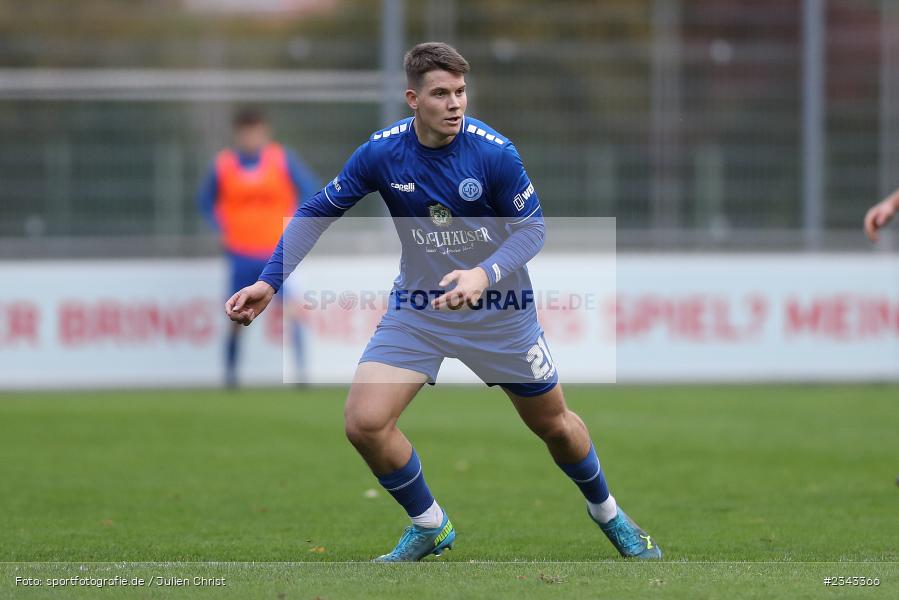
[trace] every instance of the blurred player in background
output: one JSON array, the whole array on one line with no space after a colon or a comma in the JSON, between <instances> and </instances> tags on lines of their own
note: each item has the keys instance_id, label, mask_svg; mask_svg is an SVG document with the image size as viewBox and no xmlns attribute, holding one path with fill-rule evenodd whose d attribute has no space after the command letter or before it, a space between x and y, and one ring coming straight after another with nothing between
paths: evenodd
<instances>
[{"instance_id":1,"label":"blurred player in background","mask_svg":"<svg viewBox=\"0 0 899 600\"><path fill-rule=\"evenodd\" d=\"M416 561L451 547L457 532L428 488L417 452L395 423L425 383L434 383L444 357L457 357L487 384L501 386L528 427L543 440L560 469L579 487L586 500L587 513L623 556L651 559L662 557L658 545L615 504L585 423L567 407L533 301L525 306L524 294L533 290L525 264L543 247L545 228L539 201L514 144L486 124L465 116L467 61L453 48L443 43L425 43L411 49L404 60L407 79L406 101L414 115L373 134L351 157L339 175L298 210L258 282L229 298L225 311L232 320L247 325L266 307L273 295L327 227L365 195L377 190L386 202L403 245L400 276L395 280L390 304L401 308L387 311L359 361L345 407L345 433L379 481L405 510L412 521L392 551L375 559L380 562ZM521 305L509 310L450 310L501 293L520 293ZM433 302L415 310L401 298L411 290L414 295L431 289ZM495 500L502 504L502 489Z\"/></svg>"},{"instance_id":2,"label":"blurred player in background","mask_svg":"<svg viewBox=\"0 0 899 600\"><path fill-rule=\"evenodd\" d=\"M864 220L864 225L865 231L871 241L875 242L878 241L878 230L890 222L890 221L899 210L899 189L879 203L873 206L867 213Z\"/></svg>"},{"instance_id":3,"label":"blurred player in background","mask_svg":"<svg viewBox=\"0 0 899 600\"><path fill-rule=\"evenodd\" d=\"M233 119L233 146L220 151L211 165L198 191L198 204L206 220L221 236L221 241L230 265L230 294L257 281L280 238L284 227L284 218L292 216L303 199L310 198L321 189L318 179L296 153L275 142L265 114L256 108L245 108L236 112ZM227 387L236 387L240 324L234 323L227 338L225 352L225 383ZM290 319L290 332L298 370L302 379L303 351L302 331L297 319Z\"/></svg>"}]
</instances>

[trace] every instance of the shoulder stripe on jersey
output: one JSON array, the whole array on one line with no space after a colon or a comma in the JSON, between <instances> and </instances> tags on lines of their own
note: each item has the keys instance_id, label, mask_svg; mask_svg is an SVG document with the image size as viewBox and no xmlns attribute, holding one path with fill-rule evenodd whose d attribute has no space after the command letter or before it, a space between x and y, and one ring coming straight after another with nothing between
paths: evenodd
<instances>
[{"instance_id":1,"label":"shoulder stripe on jersey","mask_svg":"<svg viewBox=\"0 0 899 600\"><path fill-rule=\"evenodd\" d=\"M485 129L479 128L473 124L468 124L466 131L468 133L473 133L488 140L497 143L498 145L502 145L506 142L504 140L492 133L487 133Z\"/></svg>"},{"instance_id":2,"label":"shoulder stripe on jersey","mask_svg":"<svg viewBox=\"0 0 899 600\"><path fill-rule=\"evenodd\" d=\"M388 129L373 134L372 139L377 140L395 135L406 132L408 128L408 124L406 122Z\"/></svg>"},{"instance_id":3,"label":"shoulder stripe on jersey","mask_svg":"<svg viewBox=\"0 0 899 600\"><path fill-rule=\"evenodd\" d=\"M520 220L509 223L509 225L513 225L521 223L529 218L540 209L539 205L538 207L534 209L531 213L521 219Z\"/></svg>"},{"instance_id":4,"label":"shoulder stripe on jersey","mask_svg":"<svg viewBox=\"0 0 899 600\"><path fill-rule=\"evenodd\" d=\"M326 198L332 205L341 210L346 210L346 208L342 207L337 204L332 200L331 199L327 191L327 185L324 189L323 187L326 197Z\"/></svg>"}]
</instances>

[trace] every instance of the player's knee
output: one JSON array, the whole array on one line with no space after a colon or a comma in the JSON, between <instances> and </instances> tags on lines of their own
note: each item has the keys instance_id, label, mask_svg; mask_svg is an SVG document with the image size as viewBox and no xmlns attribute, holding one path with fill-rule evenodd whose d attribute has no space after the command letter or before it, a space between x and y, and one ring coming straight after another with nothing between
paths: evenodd
<instances>
[{"instance_id":1,"label":"player's knee","mask_svg":"<svg viewBox=\"0 0 899 600\"><path fill-rule=\"evenodd\" d=\"M562 415L542 419L535 423L531 424L531 429L544 441L548 443L557 443L566 441L570 434L570 428L567 419Z\"/></svg>"},{"instance_id":2,"label":"player's knee","mask_svg":"<svg viewBox=\"0 0 899 600\"><path fill-rule=\"evenodd\" d=\"M345 415L345 433L349 441L355 446L368 446L376 442L388 433L391 424L381 419L368 415L351 414L349 413Z\"/></svg>"}]
</instances>

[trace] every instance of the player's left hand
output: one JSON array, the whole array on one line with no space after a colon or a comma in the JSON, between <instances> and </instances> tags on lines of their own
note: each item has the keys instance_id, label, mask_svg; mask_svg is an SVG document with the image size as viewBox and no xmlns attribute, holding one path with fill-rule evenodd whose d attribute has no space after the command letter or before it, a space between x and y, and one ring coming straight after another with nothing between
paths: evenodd
<instances>
[{"instance_id":1,"label":"player's left hand","mask_svg":"<svg viewBox=\"0 0 899 600\"><path fill-rule=\"evenodd\" d=\"M446 308L454 310L470 305L476 304L489 284L489 280L485 271L480 266L467 270L455 270L448 273L442 278L438 285L442 288L451 284L455 283L455 287L432 301L432 307L438 310Z\"/></svg>"},{"instance_id":2,"label":"player's left hand","mask_svg":"<svg viewBox=\"0 0 899 600\"><path fill-rule=\"evenodd\" d=\"M897 212L897 206L893 196L881 202L870 209L867 213L864 220L864 228L867 235L872 242L878 241L878 230L884 226L894 217Z\"/></svg>"},{"instance_id":3,"label":"player's left hand","mask_svg":"<svg viewBox=\"0 0 899 600\"><path fill-rule=\"evenodd\" d=\"M226 315L233 321L246 326L250 325L254 318L264 311L275 294L274 288L264 281L257 282L240 290L230 297L225 306Z\"/></svg>"}]
</instances>

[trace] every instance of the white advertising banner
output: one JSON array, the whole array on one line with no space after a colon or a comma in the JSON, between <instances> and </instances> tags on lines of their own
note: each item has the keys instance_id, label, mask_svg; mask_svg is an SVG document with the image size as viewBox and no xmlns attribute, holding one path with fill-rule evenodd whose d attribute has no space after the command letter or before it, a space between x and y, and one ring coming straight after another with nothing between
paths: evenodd
<instances>
[{"instance_id":1,"label":"white advertising banner","mask_svg":"<svg viewBox=\"0 0 899 600\"><path fill-rule=\"evenodd\" d=\"M698 381L832 381L899 380L899 261L891 257L859 254L772 255L576 255L543 253L530 266L541 322L563 383ZM0 262L0 276L7 284L0 302L0 389L103 387L205 386L221 384L225 337L231 324L224 315L227 267L224 260L156 261L42 261ZM346 384L383 311L385 294L398 270L396 256L325 257L302 265L291 282L285 314L303 323L305 377L312 382ZM297 361L290 342L285 350L280 305L276 305L242 333L240 380L248 385L276 384L295 376ZM474 377L458 361L446 361L437 381L471 381Z\"/></svg>"},{"instance_id":2,"label":"white advertising banner","mask_svg":"<svg viewBox=\"0 0 899 600\"><path fill-rule=\"evenodd\" d=\"M617 328L618 381L781 381L899 380L899 262L895 258L861 254L839 255L697 255L627 255L618 257Z\"/></svg>"},{"instance_id":3,"label":"white advertising banner","mask_svg":"<svg viewBox=\"0 0 899 600\"><path fill-rule=\"evenodd\" d=\"M225 329L230 326L223 309L226 292L226 264L218 260L188 261L27 261L14 263L0 262L0 277L9 284L0 305L0 388L126 387L207 385L222 382ZM281 375L281 342L280 319L264 315L256 327L247 328L243 352L247 360L244 371L248 383L277 382Z\"/></svg>"}]
</instances>

